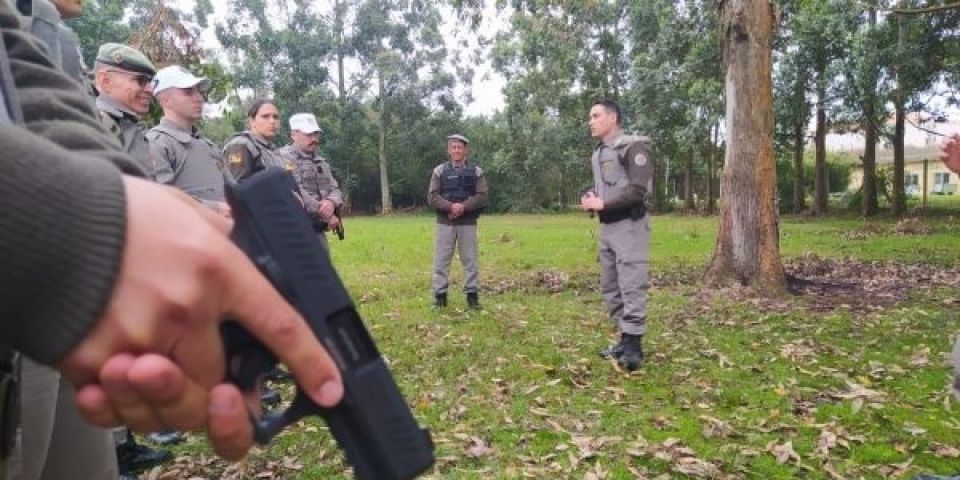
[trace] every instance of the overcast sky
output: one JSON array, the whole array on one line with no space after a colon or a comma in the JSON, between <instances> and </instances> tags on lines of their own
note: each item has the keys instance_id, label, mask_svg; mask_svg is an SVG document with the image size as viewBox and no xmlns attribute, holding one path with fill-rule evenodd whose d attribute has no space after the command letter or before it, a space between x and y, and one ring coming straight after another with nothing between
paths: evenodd
<instances>
[{"instance_id":1,"label":"overcast sky","mask_svg":"<svg viewBox=\"0 0 960 480\"><path fill-rule=\"evenodd\" d=\"M504 97L502 91L505 82L502 77L493 70L488 61L475 67L475 74L472 86L473 92L473 102L465 106L466 115L489 115L502 108L504 103ZM496 17L496 8L489 1L488 14L481 29L486 32L495 31L503 24L503 20ZM212 28L202 32L201 41L205 49L218 50L219 45ZM227 0L211 0L215 10L214 17L214 23L221 23L226 14ZM195 5L195 0L172 0L172 3L182 10L192 12ZM315 2L321 11L327 11L331 8L329 3L321 0ZM445 28L448 44L452 46L453 28Z\"/></svg>"}]
</instances>

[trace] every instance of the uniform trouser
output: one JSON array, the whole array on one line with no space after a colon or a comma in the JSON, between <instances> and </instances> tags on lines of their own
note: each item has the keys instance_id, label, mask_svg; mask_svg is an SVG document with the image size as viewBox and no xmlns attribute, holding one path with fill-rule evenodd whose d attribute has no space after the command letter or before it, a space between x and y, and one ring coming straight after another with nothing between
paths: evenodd
<instances>
[{"instance_id":1,"label":"uniform trouser","mask_svg":"<svg viewBox=\"0 0 960 480\"><path fill-rule=\"evenodd\" d=\"M329 243L324 232L318 232L317 235L319 241L321 245L325 252L329 253Z\"/></svg>"},{"instance_id":2,"label":"uniform trouser","mask_svg":"<svg viewBox=\"0 0 960 480\"><path fill-rule=\"evenodd\" d=\"M445 293L448 288L449 281L448 277L450 264L452 260L455 247L459 249L459 255L465 276L463 291L467 293L474 293L478 291L478 277L477 260L478 252L477 225L451 225L436 223L436 229L432 281L432 289L435 294Z\"/></svg>"},{"instance_id":3,"label":"uniform trouser","mask_svg":"<svg viewBox=\"0 0 960 480\"><path fill-rule=\"evenodd\" d=\"M648 216L638 219L627 219L612 223L601 224L600 228L598 257L601 268L601 292L611 320L621 333L636 335L644 335L646 330L646 295L648 287L649 249L649 241L650 229Z\"/></svg>"},{"instance_id":4,"label":"uniform trouser","mask_svg":"<svg viewBox=\"0 0 960 480\"><path fill-rule=\"evenodd\" d=\"M8 479L39 480L114 480L119 476L113 438L109 430L95 427L83 420L75 407L75 389L60 377L58 372L24 358L21 369L21 424L19 441L8 463Z\"/></svg>"}]
</instances>

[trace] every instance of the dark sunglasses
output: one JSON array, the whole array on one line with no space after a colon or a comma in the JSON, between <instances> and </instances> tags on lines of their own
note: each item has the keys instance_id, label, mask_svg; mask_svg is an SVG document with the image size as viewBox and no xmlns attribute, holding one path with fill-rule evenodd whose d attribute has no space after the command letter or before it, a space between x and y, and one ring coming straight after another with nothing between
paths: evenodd
<instances>
[{"instance_id":1,"label":"dark sunglasses","mask_svg":"<svg viewBox=\"0 0 960 480\"><path fill-rule=\"evenodd\" d=\"M109 72L124 74L132 76L138 85L138 86L142 88L150 84L153 84L154 79L153 76L148 75L139 73L122 70L114 69L110 69Z\"/></svg>"}]
</instances>

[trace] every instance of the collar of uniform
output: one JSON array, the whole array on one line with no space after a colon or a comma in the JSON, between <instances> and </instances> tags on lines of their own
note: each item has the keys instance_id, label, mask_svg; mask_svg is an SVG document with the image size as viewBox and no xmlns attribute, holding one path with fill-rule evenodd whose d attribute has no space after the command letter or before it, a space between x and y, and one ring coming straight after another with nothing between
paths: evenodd
<instances>
[{"instance_id":1,"label":"collar of uniform","mask_svg":"<svg viewBox=\"0 0 960 480\"><path fill-rule=\"evenodd\" d=\"M185 144L190 142L193 139L195 130L191 129L190 131L184 129L175 123L166 118L162 118L157 126L153 128L168 134L178 141Z\"/></svg>"},{"instance_id":2,"label":"collar of uniform","mask_svg":"<svg viewBox=\"0 0 960 480\"><path fill-rule=\"evenodd\" d=\"M464 164L458 165L456 165L452 160L448 160L448 164L453 168L457 169L464 168L470 165L469 161L466 158L463 163Z\"/></svg>"},{"instance_id":3,"label":"collar of uniform","mask_svg":"<svg viewBox=\"0 0 960 480\"><path fill-rule=\"evenodd\" d=\"M127 117L135 122L139 122L139 115L110 98L105 95L101 95L97 97L96 102L98 109L116 118Z\"/></svg>"},{"instance_id":4,"label":"collar of uniform","mask_svg":"<svg viewBox=\"0 0 960 480\"><path fill-rule=\"evenodd\" d=\"M622 143L622 140L625 135L624 131L622 129L618 129L617 134L613 135L607 139L601 141L601 144L608 147L615 147Z\"/></svg>"},{"instance_id":5,"label":"collar of uniform","mask_svg":"<svg viewBox=\"0 0 960 480\"><path fill-rule=\"evenodd\" d=\"M251 130L246 130L245 133L252 139L257 143L266 148L272 150L276 147L269 141L263 137L257 134Z\"/></svg>"}]
</instances>

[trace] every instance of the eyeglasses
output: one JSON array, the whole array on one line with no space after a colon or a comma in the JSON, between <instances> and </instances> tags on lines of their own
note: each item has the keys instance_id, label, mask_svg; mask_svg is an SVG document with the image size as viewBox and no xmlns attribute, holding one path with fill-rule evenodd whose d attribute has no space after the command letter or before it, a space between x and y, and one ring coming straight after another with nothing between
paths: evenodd
<instances>
[{"instance_id":1,"label":"eyeglasses","mask_svg":"<svg viewBox=\"0 0 960 480\"><path fill-rule=\"evenodd\" d=\"M127 75L132 76L140 88L144 88L148 85L155 85L153 76L148 75L139 73L131 72L125 70L111 69L106 70L112 73L118 73Z\"/></svg>"}]
</instances>

